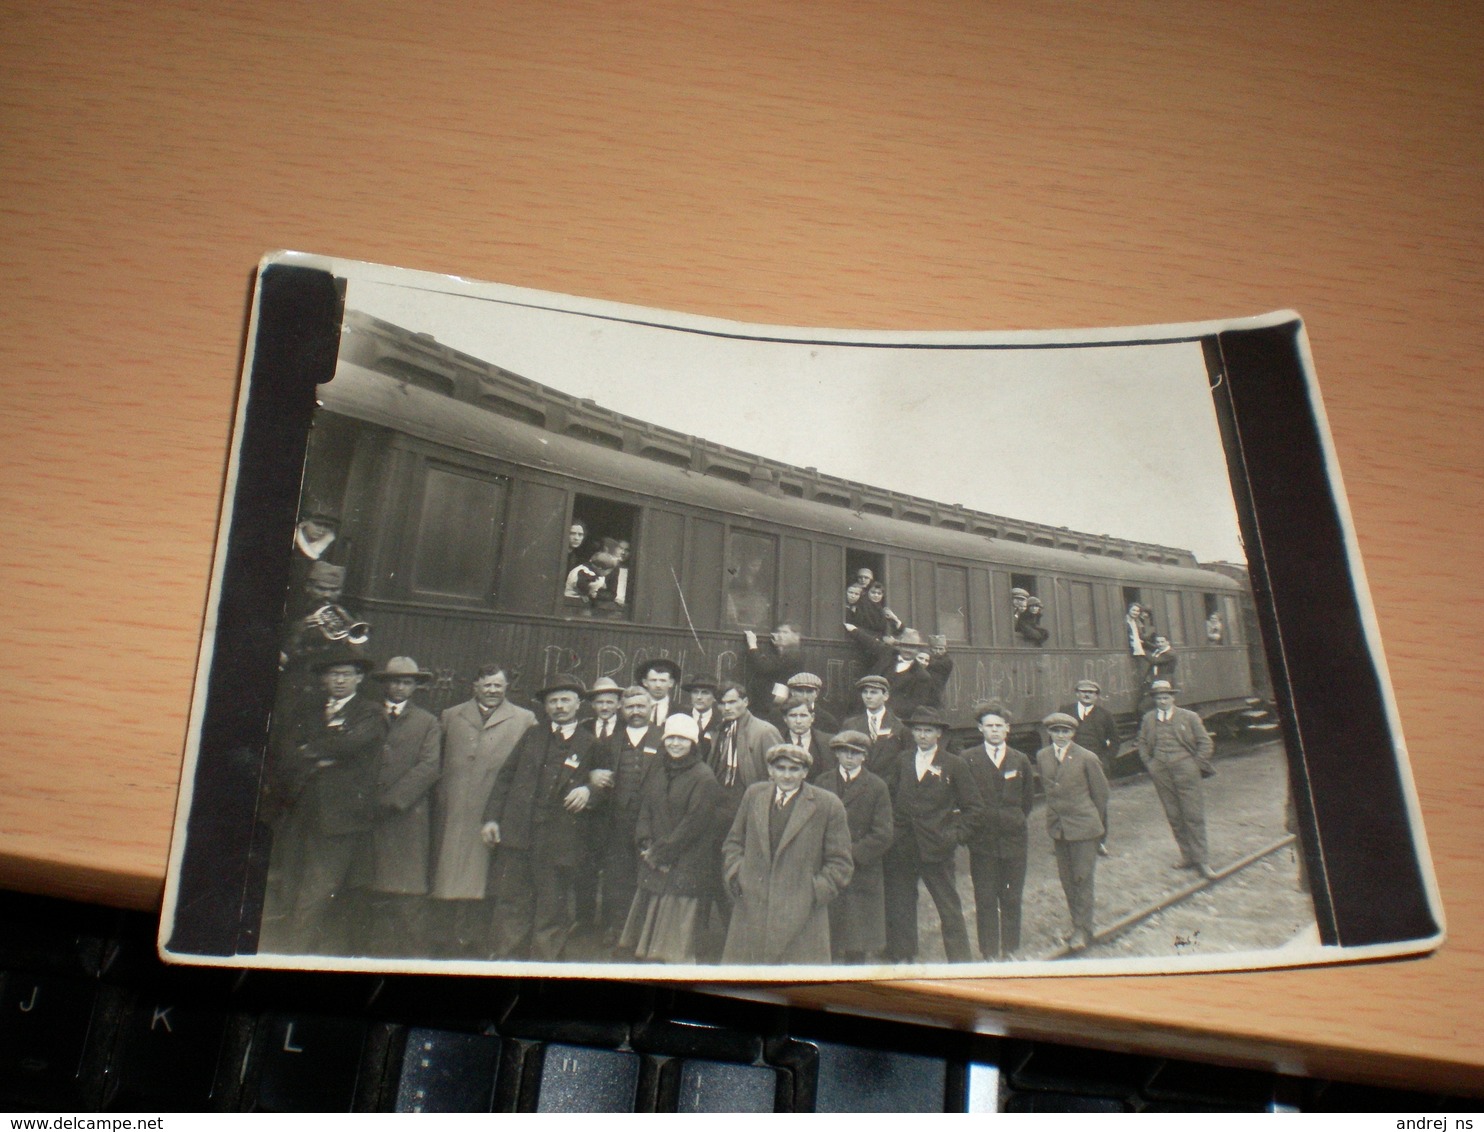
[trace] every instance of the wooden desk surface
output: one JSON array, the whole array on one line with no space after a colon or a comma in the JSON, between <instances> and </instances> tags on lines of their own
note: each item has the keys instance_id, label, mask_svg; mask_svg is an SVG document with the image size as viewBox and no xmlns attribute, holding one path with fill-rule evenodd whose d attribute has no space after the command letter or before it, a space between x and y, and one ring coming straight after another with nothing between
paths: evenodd
<instances>
[{"instance_id":1,"label":"wooden desk surface","mask_svg":"<svg viewBox=\"0 0 1484 1132\"><path fill-rule=\"evenodd\" d=\"M3 360L0 442L7 710L0 745L0 883L144 907L157 900L168 844L253 265L263 251L281 246L735 318L809 325L912 328L1066 327L1195 319L1294 307L1305 316L1381 624L1451 931L1443 952L1425 960L1253 975L991 981L799 990L798 997L972 1021L994 1029L1278 1063L1294 1070L1484 1091L1484 869L1479 711L1484 389L1480 378L1483 49L1476 5L1025 5L964 2L544 3L307 5L261 1L204 5L6 4L0 61Z\"/></svg>"}]
</instances>

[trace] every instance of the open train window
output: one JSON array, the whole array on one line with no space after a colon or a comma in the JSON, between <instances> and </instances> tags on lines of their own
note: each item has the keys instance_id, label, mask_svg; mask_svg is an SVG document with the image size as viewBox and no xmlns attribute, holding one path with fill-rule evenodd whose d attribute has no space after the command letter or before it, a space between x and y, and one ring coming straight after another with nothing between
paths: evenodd
<instances>
[{"instance_id":1,"label":"open train window","mask_svg":"<svg viewBox=\"0 0 1484 1132\"><path fill-rule=\"evenodd\" d=\"M946 637L949 642L963 643L969 640L968 589L968 572L965 568L940 564L935 566L936 625L938 634Z\"/></svg>"},{"instance_id":2,"label":"open train window","mask_svg":"<svg viewBox=\"0 0 1484 1132\"><path fill-rule=\"evenodd\" d=\"M1126 614L1129 606L1133 604L1144 605L1144 598L1140 587L1122 586L1123 604L1122 611Z\"/></svg>"},{"instance_id":3,"label":"open train window","mask_svg":"<svg viewBox=\"0 0 1484 1132\"><path fill-rule=\"evenodd\" d=\"M885 555L852 548L847 548L845 574L842 584L842 588L849 585L859 577L863 571L869 571L872 578L885 584Z\"/></svg>"},{"instance_id":4,"label":"open train window","mask_svg":"<svg viewBox=\"0 0 1484 1132\"><path fill-rule=\"evenodd\" d=\"M1072 618L1073 646L1080 648L1091 648L1097 646L1096 619L1094 613L1093 587L1089 582L1067 581L1068 595Z\"/></svg>"},{"instance_id":5,"label":"open train window","mask_svg":"<svg viewBox=\"0 0 1484 1132\"><path fill-rule=\"evenodd\" d=\"M627 617L634 590L634 573L638 566L635 539L641 510L636 506L596 496L577 494L573 498L572 513L565 544L564 601L571 609ZM574 572L586 565L602 577L601 585L594 584L589 574L579 574L574 580ZM594 564L594 555L601 553L606 557Z\"/></svg>"},{"instance_id":6,"label":"open train window","mask_svg":"<svg viewBox=\"0 0 1484 1132\"><path fill-rule=\"evenodd\" d=\"M1221 606L1220 599L1217 594L1207 593L1202 595L1205 621L1203 637L1206 644L1218 644L1231 643L1226 618Z\"/></svg>"},{"instance_id":7,"label":"open train window","mask_svg":"<svg viewBox=\"0 0 1484 1132\"><path fill-rule=\"evenodd\" d=\"M1168 591L1164 594L1165 612L1165 634L1172 644L1188 644L1189 639L1185 631L1182 600L1181 594L1177 591Z\"/></svg>"},{"instance_id":8,"label":"open train window","mask_svg":"<svg viewBox=\"0 0 1484 1132\"><path fill-rule=\"evenodd\" d=\"M1038 592L1039 580L1036 575L1021 573L1012 573L1010 577L1012 589L1024 591L1025 596L1012 593L1012 624L1016 643L1036 645L1045 645L1050 638L1050 630L1041 623L1046 612L1044 605L1049 599L1049 591L1045 597ZM1030 599L1036 599L1040 604L1040 609L1030 605Z\"/></svg>"}]
</instances>

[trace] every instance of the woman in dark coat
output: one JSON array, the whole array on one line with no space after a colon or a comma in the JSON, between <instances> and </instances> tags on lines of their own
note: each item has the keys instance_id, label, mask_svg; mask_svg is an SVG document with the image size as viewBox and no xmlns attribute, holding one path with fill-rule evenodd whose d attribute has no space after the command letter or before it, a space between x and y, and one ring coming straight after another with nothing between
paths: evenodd
<instances>
[{"instance_id":1,"label":"woman in dark coat","mask_svg":"<svg viewBox=\"0 0 1484 1132\"><path fill-rule=\"evenodd\" d=\"M715 824L722 791L712 771L699 756L697 723L689 714L668 717L664 732L665 759L645 781L635 837L640 860L638 888L619 942L620 949L633 952L637 959L657 962L696 963L697 941L702 899L710 891L720 864Z\"/></svg>"},{"instance_id":2,"label":"woman in dark coat","mask_svg":"<svg viewBox=\"0 0 1484 1132\"><path fill-rule=\"evenodd\" d=\"M817 778L815 784L839 796L846 810L854 869L850 882L829 908L832 956L836 963L862 963L879 954L885 947L884 879L882 861L893 840L894 830L889 787L881 778L863 767L871 741L865 733L844 730L831 738L829 745L839 765Z\"/></svg>"}]
</instances>

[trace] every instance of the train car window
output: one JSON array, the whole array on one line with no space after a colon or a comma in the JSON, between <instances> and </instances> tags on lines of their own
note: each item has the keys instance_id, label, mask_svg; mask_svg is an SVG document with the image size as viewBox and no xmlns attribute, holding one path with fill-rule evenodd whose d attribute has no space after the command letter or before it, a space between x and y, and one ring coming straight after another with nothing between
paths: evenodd
<instances>
[{"instance_id":1,"label":"train car window","mask_svg":"<svg viewBox=\"0 0 1484 1132\"><path fill-rule=\"evenodd\" d=\"M946 637L951 643L966 643L970 636L968 585L968 570L960 567L937 565L935 569L937 616L937 633Z\"/></svg>"},{"instance_id":2,"label":"train car window","mask_svg":"<svg viewBox=\"0 0 1484 1132\"><path fill-rule=\"evenodd\" d=\"M1225 618L1226 634L1224 643L1235 645L1243 644L1248 639L1246 633L1247 621L1238 605L1237 599L1230 595L1222 595L1222 605Z\"/></svg>"},{"instance_id":3,"label":"train car window","mask_svg":"<svg viewBox=\"0 0 1484 1132\"><path fill-rule=\"evenodd\" d=\"M1138 587L1123 586L1122 589L1123 600L1122 605L1122 612L1126 614L1129 606L1133 604L1138 604L1143 605L1144 601L1142 590Z\"/></svg>"},{"instance_id":4,"label":"train car window","mask_svg":"<svg viewBox=\"0 0 1484 1132\"><path fill-rule=\"evenodd\" d=\"M1012 588L1023 589L1029 596L1037 596L1037 576L1029 574L1013 573L1010 575Z\"/></svg>"},{"instance_id":5,"label":"train car window","mask_svg":"<svg viewBox=\"0 0 1484 1132\"><path fill-rule=\"evenodd\" d=\"M885 556L881 554L854 548L847 548L845 554L845 570L841 585L842 589L860 576L863 571L870 571L871 578L885 583Z\"/></svg>"},{"instance_id":6,"label":"train car window","mask_svg":"<svg viewBox=\"0 0 1484 1132\"><path fill-rule=\"evenodd\" d=\"M430 459L424 463L414 511L417 517L409 571L409 588L413 596L487 603L493 590L493 565L497 560L508 485L504 478L483 474L468 468L442 464Z\"/></svg>"},{"instance_id":7,"label":"train car window","mask_svg":"<svg viewBox=\"0 0 1484 1132\"><path fill-rule=\"evenodd\" d=\"M640 508L636 506L601 497L578 493L574 495L568 532L581 525L584 540L574 548L575 532L565 544L562 574L565 607L571 612L603 612L611 616L627 617L632 606L642 547L637 544ZM574 569L591 561L600 551L605 556L599 564L604 578L603 584L591 591L592 597L572 597L569 583Z\"/></svg>"},{"instance_id":8,"label":"train car window","mask_svg":"<svg viewBox=\"0 0 1484 1132\"><path fill-rule=\"evenodd\" d=\"M720 522L694 517L690 521L690 536L687 543L682 575L686 597L685 610L694 626L714 630L720 626L722 586L717 583L724 575L724 548L725 529Z\"/></svg>"},{"instance_id":9,"label":"train car window","mask_svg":"<svg viewBox=\"0 0 1484 1132\"><path fill-rule=\"evenodd\" d=\"M1047 607L1050 597L1050 589L1044 597L1038 591L1040 584L1037 575L1013 573L1010 576L1012 589L1010 610L1013 639L1014 644L1040 646L1046 644L1050 638L1050 627L1043 622L1050 620L1051 610ZM1024 593L1014 593L1017 589Z\"/></svg>"},{"instance_id":10,"label":"train car window","mask_svg":"<svg viewBox=\"0 0 1484 1132\"><path fill-rule=\"evenodd\" d=\"M1071 613L1074 646L1080 648L1091 648L1097 645L1096 619L1094 613L1093 587L1090 583L1067 581L1067 588Z\"/></svg>"},{"instance_id":11,"label":"train car window","mask_svg":"<svg viewBox=\"0 0 1484 1132\"><path fill-rule=\"evenodd\" d=\"M724 627L743 630L750 629L757 631L771 630L774 621L773 612L776 593L777 559L777 539L772 536L733 529L728 540L725 569L723 608Z\"/></svg>"},{"instance_id":12,"label":"train car window","mask_svg":"<svg viewBox=\"0 0 1484 1132\"><path fill-rule=\"evenodd\" d=\"M813 631L812 614L813 579L812 574L812 544L806 539L790 536L783 539L782 568L782 580L777 603L777 619L793 624L802 634L808 635Z\"/></svg>"},{"instance_id":13,"label":"train car window","mask_svg":"<svg viewBox=\"0 0 1484 1132\"><path fill-rule=\"evenodd\" d=\"M1205 643L1212 645L1230 643L1227 618L1222 608L1219 596L1210 592L1202 595L1202 608L1205 621L1204 634Z\"/></svg>"},{"instance_id":14,"label":"train car window","mask_svg":"<svg viewBox=\"0 0 1484 1132\"><path fill-rule=\"evenodd\" d=\"M1185 632L1185 623L1181 592L1176 591L1167 591L1164 595L1166 626L1165 634L1173 644L1188 644L1188 638Z\"/></svg>"}]
</instances>

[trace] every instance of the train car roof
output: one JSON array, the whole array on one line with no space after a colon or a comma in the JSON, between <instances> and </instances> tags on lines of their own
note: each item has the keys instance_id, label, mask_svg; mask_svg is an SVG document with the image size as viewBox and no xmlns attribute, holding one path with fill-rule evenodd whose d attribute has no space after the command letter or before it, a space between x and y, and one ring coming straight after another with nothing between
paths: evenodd
<instances>
[{"instance_id":1,"label":"train car roof","mask_svg":"<svg viewBox=\"0 0 1484 1132\"><path fill-rule=\"evenodd\" d=\"M762 493L752 487L566 437L342 360L332 381L320 387L319 399L328 410L451 447L576 478L588 485L669 500L757 521L825 533L873 550L911 549L938 557L992 562L1026 571L1083 574L1123 581L1175 584L1239 593L1240 585L1216 571L1125 559L1017 542L863 513L824 503Z\"/></svg>"}]
</instances>

